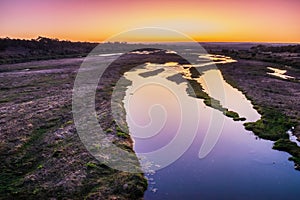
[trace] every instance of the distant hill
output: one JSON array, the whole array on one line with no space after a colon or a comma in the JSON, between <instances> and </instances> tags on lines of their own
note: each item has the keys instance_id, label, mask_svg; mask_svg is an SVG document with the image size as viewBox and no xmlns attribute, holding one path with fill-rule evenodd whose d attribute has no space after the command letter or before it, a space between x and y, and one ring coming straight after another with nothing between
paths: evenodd
<instances>
[{"instance_id":1,"label":"distant hill","mask_svg":"<svg viewBox=\"0 0 300 200\"><path fill-rule=\"evenodd\" d=\"M78 42L65 41L61 41L57 39L53 39L40 36L36 39L27 40L23 39L0 38L0 64L24 62L36 60L52 59L61 58L83 56L87 55L90 51L98 45L98 43Z\"/></svg>"}]
</instances>

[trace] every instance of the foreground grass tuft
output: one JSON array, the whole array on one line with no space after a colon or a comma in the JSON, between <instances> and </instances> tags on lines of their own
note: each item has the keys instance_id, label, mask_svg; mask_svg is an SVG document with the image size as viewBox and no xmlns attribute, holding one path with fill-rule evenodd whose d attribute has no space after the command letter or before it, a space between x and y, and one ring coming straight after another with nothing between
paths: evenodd
<instances>
[{"instance_id":1,"label":"foreground grass tuft","mask_svg":"<svg viewBox=\"0 0 300 200\"><path fill-rule=\"evenodd\" d=\"M256 106L258 112L262 115L261 119L260 119L255 122L249 122L244 124L246 129L251 131L260 138L275 141L273 148L274 149L287 152L293 156L288 160L295 161L295 169L300 170L300 147L298 147L296 143L289 140L289 136L287 133L287 131L297 124L290 119L290 118L278 111L274 109L269 108L265 108Z\"/></svg>"}]
</instances>

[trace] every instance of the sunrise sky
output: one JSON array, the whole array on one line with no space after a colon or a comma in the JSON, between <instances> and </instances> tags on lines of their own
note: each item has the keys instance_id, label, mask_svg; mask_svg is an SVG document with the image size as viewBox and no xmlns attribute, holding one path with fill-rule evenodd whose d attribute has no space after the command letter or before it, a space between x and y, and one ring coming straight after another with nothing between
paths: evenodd
<instances>
[{"instance_id":1,"label":"sunrise sky","mask_svg":"<svg viewBox=\"0 0 300 200\"><path fill-rule=\"evenodd\" d=\"M300 14L300 0L294 0L204 0L91 0L0 0L0 37L23 38L34 38L41 36L78 41L102 41L116 34L130 29L146 27L158 27L172 29L188 35L198 41L228 41L237 42L241 41L254 42L300 42L300 28L299 24ZM167 38L157 38L148 36L143 39L145 41L168 40ZM133 41L135 37L133 36L127 39ZM169 38L169 40L176 40L176 38Z\"/></svg>"}]
</instances>

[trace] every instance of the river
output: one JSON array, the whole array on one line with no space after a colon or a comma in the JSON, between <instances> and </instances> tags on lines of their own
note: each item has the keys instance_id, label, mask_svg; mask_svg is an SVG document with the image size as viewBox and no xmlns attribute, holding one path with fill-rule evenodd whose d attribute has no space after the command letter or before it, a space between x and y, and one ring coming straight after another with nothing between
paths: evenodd
<instances>
[{"instance_id":1,"label":"river","mask_svg":"<svg viewBox=\"0 0 300 200\"><path fill-rule=\"evenodd\" d=\"M273 142L257 138L253 133L244 129L243 122L234 120L224 115L219 111L205 105L203 100L189 96L187 92L188 84L183 80L191 79L191 75L186 71L188 67L173 63L158 64L152 63L148 63L125 73L125 78L132 81L132 85L127 88L124 102L130 134L134 142L134 149L142 164L149 184L144 196L145 200L173 199L299 199L300 172L295 170L292 162L288 161L289 154L272 149ZM225 98L218 97L218 93L211 94L213 98L219 99L223 106L238 113L248 121L255 121L261 117L242 93L224 81L219 70L215 69L210 69L203 72L201 77L196 79L208 94L207 80L214 73L221 77ZM184 133L183 140L187 137L192 137L190 145L184 149L182 155L165 166L161 167L161 161L145 156L147 152L159 151L176 139L180 131ZM209 131L215 124L220 124L218 136L212 143L212 147L203 157L199 156L199 151L204 144ZM218 62L235 62L227 57L212 55L199 55L199 58L217 58ZM191 135L188 130L196 128L195 134ZM188 110L188 117L184 113L184 109ZM172 148L176 152L180 147ZM210 123L217 118L217 123ZM199 68L206 66L200 63ZM171 158L174 152L169 152ZM176 81L171 77L177 77ZM183 124L183 120L188 121ZM187 126L182 128L179 126Z\"/></svg>"}]
</instances>

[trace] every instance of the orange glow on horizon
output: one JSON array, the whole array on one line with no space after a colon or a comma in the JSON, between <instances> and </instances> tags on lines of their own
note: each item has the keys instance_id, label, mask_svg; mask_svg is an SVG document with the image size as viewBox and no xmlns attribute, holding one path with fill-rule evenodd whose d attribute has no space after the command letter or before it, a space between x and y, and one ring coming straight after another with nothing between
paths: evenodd
<instances>
[{"instance_id":1,"label":"orange glow on horizon","mask_svg":"<svg viewBox=\"0 0 300 200\"><path fill-rule=\"evenodd\" d=\"M150 1L124 0L99 1L93 0L88 1L80 0L67 1L53 0L46 0L42 1L34 0L25 0L21 1L13 0L4 0L0 2L0 37L5 37L31 39L40 36L76 41L91 41L100 42L114 35L127 30L144 27L158 27L172 29L181 32L198 41L209 42L275 42L300 43L300 28L298 21L300 18L300 1L296 0L255 0L251 1L241 0L184 0L162 1L154 0ZM132 35L125 40L130 41L136 41L136 37L145 42L162 41L178 41L181 39L164 36L148 37L143 38Z\"/></svg>"}]
</instances>

